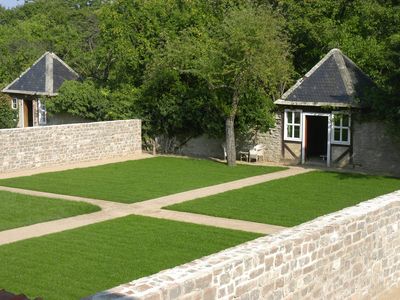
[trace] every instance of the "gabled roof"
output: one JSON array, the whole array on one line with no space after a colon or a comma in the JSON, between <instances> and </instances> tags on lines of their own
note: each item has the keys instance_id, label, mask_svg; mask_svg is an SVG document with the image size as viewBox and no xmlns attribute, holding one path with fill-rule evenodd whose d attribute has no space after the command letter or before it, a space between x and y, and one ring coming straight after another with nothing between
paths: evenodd
<instances>
[{"instance_id":1,"label":"gabled roof","mask_svg":"<svg viewBox=\"0 0 400 300\"><path fill-rule=\"evenodd\" d=\"M35 95L56 96L59 89L65 80L75 80L79 78L79 75L56 55L50 52L46 52L28 69L24 72L14 81L2 90L2 92L7 93L16 94Z\"/></svg>"},{"instance_id":2,"label":"gabled roof","mask_svg":"<svg viewBox=\"0 0 400 300\"><path fill-rule=\"evenodd\" d=\"M372 80L352 61L338 49L333 49L319 62L302 78L286 92L282 95L281 99L275 101L275 104L284 105L315 106L357 107L359 107L367 88L375 86Z\"/></svg>"}]
</instances>

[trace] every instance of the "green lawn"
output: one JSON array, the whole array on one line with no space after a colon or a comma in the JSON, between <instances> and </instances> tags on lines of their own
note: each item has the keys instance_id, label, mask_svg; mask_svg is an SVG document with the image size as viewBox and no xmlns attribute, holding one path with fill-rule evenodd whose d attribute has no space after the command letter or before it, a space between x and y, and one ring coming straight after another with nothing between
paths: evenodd
<instances>
[{"instance_id":1,"label":"green lawn","mask_svg":"<svg viewBox=\"0 0 400 300\"><path fill-rule=\"evenodd\" d=\"M31 176L0 180L0 185L69 195L73 195L120 202L129 203L137 202L193 189L276 171L282 170L285 168L242 165L233 168L217 162L206 160L165 157L130 161L88 168L41 174Z\"/></svg>"},{"instance_id":2,"label":"green lawn","mask_svg":"<svg viewBox=\"0 0 400 300\"><path fill-rule=\"evenodd\" d=\"M197 199L167 207L167 209L237 219L284 226L294 226L313 219L319 216L345 208L386 193L400 189L400 179L366 175L316 171L313 172L268 182L208 197Z\"/></svg>"},{"instance_id":3,"label":"green lawn","mask_svg":"<svg viewBox=\"0 0 400 300\"><path fill-rule=\"evenodd\" d=\"M75 202L63 200L36 197L13 193L0 191L0 231L47 221L83 214L94 212L100 210L100 207L82 202Z\"/></svg>"},{"instance_id":4,"label":"green lawn","mask_svg":"<svg viewBox=\"0 0 400 300\"><path fill-rule=\"evenodd\" d=\"M78 299L132 280L156 273L164 269L176 266L261 236L256 234L185 223L135 216L129 216L76 229L6 245L0 247L0 287L15 293L24 293L31 297L41 296L46 300Z\"/></svg>"}]
</instances>

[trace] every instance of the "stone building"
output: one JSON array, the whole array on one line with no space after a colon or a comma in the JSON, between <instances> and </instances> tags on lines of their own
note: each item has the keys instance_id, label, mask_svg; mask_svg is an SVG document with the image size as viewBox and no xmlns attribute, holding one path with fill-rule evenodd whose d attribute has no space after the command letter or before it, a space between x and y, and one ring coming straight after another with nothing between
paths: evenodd
<instances>
[{"instance_id":1,"label":"stone building","mask_svg":"<svg viewBox=\"0 0 400 300\"><path fill-rule=\"evenodd\" d=\"M48 120L45 101L52 97L56 96L59 89L65 80L77 80L80 76L54 53L46 52L27 70L1 91L12 96L12 101L11 105L13 109L18 110L19 121L17 127L28 127L52 124L72 123L76 120L66 115L53 116L52 120Z\"/></svg>"},{"instance_id":2,"label":"stone building","mask_svg":"<svg viewBox=\"0 0 400 300\"><path fill-rule=\"evenodd\" d=\"M338 49L333 49L302 78L275 102L279 109L276 126L267 133L259 138L259 142L266 144L265 156L268 161L283 162L291 164L315 164L338 167L352 167L400 175L400 145L387 132L382 122L363 121L361 117L368 109L365 99L367 94L374 86L372 80L361 71L359 67Z\"/></svg>"}]
</instances>

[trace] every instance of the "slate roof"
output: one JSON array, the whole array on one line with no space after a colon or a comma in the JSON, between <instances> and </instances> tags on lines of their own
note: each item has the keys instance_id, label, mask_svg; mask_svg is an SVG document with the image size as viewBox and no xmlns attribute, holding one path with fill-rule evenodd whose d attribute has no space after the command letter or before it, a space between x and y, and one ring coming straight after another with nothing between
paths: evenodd
<instances>
[{"instance_id":1,"label":"slate roof","mask_svg":"<svg viewBox=\"0 0 400 300\"><path fill-rule=\"evenodd\" d=\"M21 74L18 78L1 91L1 92L14 94L37 95L56 96L59 89L65 80L77 80L80 76L56 55L50 52L46 52L27 70Z\"/></svg>"},{"instance_id":2,"label":"slate roof","mask_svg":"<svg viewBox=\"0 0 400 300\"><path fill-rule=\"evenodd\" d=\"M318 106L355 107L359 107L365 94L366 89L374 86L372 80L352 61L338 49L333 49L319 62L302 78L282 96L279 100L275 101L276 104L283 105Z\"/></svg>"}]
</instances>

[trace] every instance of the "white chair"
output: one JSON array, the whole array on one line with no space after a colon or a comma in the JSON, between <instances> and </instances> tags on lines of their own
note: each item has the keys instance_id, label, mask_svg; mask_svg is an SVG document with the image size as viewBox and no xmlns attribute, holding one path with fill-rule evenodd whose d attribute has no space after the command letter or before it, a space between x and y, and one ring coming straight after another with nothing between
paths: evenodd
<instances>
[{"instance_id":1,"label":"white chair","mask_svg":"<svg viewBox=\"0 0 400 300\"><path fill-rule=\"evenodd\" d=\"M227 154L226 145L224 142L221 146L223 149L224 155L224 159L227 160Z\"/></svg>"},{"instance_id":2,"label":"white chair","mask_svg":"<svg viewBox=\"0 0 400 300\"><path fill-rule=\"evenodd\" d=\"M249 151L249 161L252 161L250 160L255 159L257 161L259 161L261 157L264 162L264 152L265 146L263 144L259 144L254 147L254 148Z\"/></svg>"}]
</instances>

